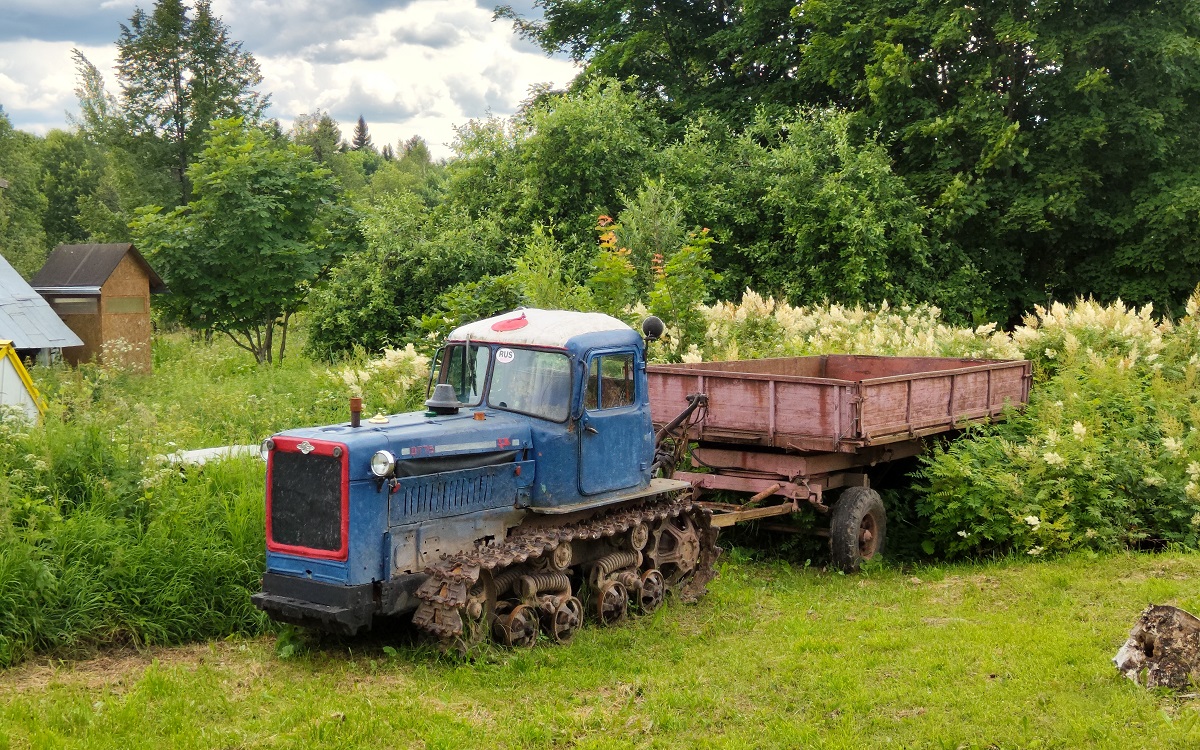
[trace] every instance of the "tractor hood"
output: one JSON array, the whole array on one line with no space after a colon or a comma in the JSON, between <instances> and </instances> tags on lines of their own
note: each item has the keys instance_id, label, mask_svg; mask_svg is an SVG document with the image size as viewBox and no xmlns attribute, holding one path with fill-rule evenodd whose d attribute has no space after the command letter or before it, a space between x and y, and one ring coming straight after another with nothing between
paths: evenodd
<instances>
[{"instance_id":1,"label":"tractor hood","mask_svg":"<svg viewBox=\"0 0 1200 750\"><path fill-rule=\"evenodd\" d=\"M431 459L444 459L446 468L435 469L441 471L464 467L457 464L469 465L472 457L527 449L532 447L529 418L497 410L464 410L457 414L431 417L424 412L413 412L387 416L387 423L373 423L365 419L360 427L354 428L347 424L285 431L274 436L339 443L346 446L349 459L349 480L353 481L373 478L370 469L371 458L377 451L388 450L396 460L396 472L398 476L429 473L426 469L415 469L416 463L432 464ZM475 418L481 412L483 419Z\"/></svg>"}]
</instances>

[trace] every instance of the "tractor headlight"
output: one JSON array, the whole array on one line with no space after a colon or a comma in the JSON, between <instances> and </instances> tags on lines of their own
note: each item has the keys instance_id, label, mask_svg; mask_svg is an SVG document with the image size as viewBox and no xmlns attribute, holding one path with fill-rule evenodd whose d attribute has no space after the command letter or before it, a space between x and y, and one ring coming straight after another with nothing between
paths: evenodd
<instances>
[{"instance_id":1,"label":"tractor headlight","mask_svg":"<svg viewBox=\"0 0 1200 750\"><path fill-rule=\"evenodd\" d=\"M273 440L271 438L267 438L260 444L260 455L264 462L268 460L270 452L274 449L275 445Z\"/></svg>"},{"instance_id":2,"label":"tractor headlight","mask_svg":"<svg viewBox=\"0 0 1200 750\"><path fill-rule=\"evenodd\" d=\"M377 477L382 478L391 474L395 466L395 457L388 451L378 451L372 456L371 463L371 471Z\"/></svg>"}]
</instances>

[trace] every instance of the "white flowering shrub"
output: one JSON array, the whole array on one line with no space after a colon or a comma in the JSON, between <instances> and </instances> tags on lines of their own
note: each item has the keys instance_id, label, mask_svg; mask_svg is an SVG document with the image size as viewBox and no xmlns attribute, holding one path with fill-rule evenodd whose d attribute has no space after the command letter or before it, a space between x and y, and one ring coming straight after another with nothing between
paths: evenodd
<instances>
[{"instance_id":1,"label":"white flowering shrub","mask_svg":"<svg viewBox=\"0 0 1200 750\"><path fill-rule=\"evenodd\" d=\"M705 339L681 352L662 346L654 355L691 362L835 353L986 358L1028 358L1034 362L1035 383L1029 407L998 425L975 428L963 439L937 446L924 458L916 509L926 524L924 546L929 554L951 555L1005 553L1039 556L1077 548L1109 549L1177 544L1200 547L1200 288L1187 303L1185 317L1177 321L1154 316L1153 308L1084 300L1035 308L1011 334L991 324L969 329L945 324L938 309L930 305L861 307L822 305L796 307L746 290L741 302L697 306L706 326Z\"/></svg>"},{"instance_id":2,"label":"white flowering shrub","mask_svg":"<svg viewBox=\"0 0 1200 750\"><path fill-rule=\"evenodd\" d=\"M101 368L112 372L127 372L135 367L135 363L146 349L146 343L135 343L122 338L115 338L102 343L100 355L97 362Z\"/></svg>"},{"instance_id":3,"label":"white flowering shrub","mask_svg":"<svg viewBox=\"0 0 1200 750\"><path fill-rule=\"evenodd\" d=\"M926 305L891 307L885 302L878 307L847 307L835 304L798 307L747 290L739 304L724 302L699 307L708 330L702 347L694 345L683 356L683 361L728 360L830 353L997 358L1020 358L1020 350L1010 337L989 324L974 329L951 326L944 322L937 307Z\"/></svg>"},{"instance_id":4,"label":"white flowering shrub","mask_svg":"<svg viewBox=\"0 0 1200 750\"><path fill-rule=\"evenodd\" d=\"M402 349L384 349L381 356L368 359L361 350L356 350L349 363L331 373L347 387L350 396L362 397L364 412L368 414L378 411L392 413L410 410L422 399L429 372L429 357L420 354L411 343Z\"/></svg>"},{"instance_id":5,"label":"white flowering shrub","mask_svg":"<svg viewBox=\"0 0 1200 750\"><path fill-rule=\"evenodd\" d=\"M975 429L970 437L940 446L925 458L918 512L928 521L926 551L952 555L1003 552L1038 555L1078 548L1108 549L1176 544L1200 547L1200 402L1197 375L1200 364L1200 289L1188 302L1186 317L1176 323L1154 317L1149 307L1138 310L1120 303L1101 305L1089 300L1037 309L1010 338L1035 365L1035 384L1028 409L995 426Z\"/></svg>"}]
</instances>

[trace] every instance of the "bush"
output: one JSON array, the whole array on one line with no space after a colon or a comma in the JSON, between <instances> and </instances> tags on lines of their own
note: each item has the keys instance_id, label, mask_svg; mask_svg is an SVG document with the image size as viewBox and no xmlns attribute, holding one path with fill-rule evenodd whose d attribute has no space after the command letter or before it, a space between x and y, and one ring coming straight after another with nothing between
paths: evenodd
<instances>
[{"instance_id":1,"label":"bush","mask_svg":"<svg viewBox=\"0 0 1200 750\"><path fill-rule=\"evenodd\" d=\"M1037 310L1012 337L1034 363L1037 376L1028 409L993 427L977 429L970 438L940 446L923 459L923 493L918 509L929 523L927 550L953 555L1016 551L1034 556L1078 548L1103 549L1162 546L1172 542L1195 549L1200 543L1200 402L1197 379L1200 345L1200 290L1188 303L1189 315L1177 324L1153 318L1149 306L1137 311L1118 302L1105 307L1089 300Z\"/></svg>"},{"instance_id":2,"label":"bush","mask_svg":"<svg viewBox=\"0 0 1200 750\"><path fill-rule=\"evenodd\" d=\"M1020 357L1020 349L1007 334L997 331L993 323L972 329L952 326L944 322L937 307L922 304L892 307L886 301L877 306L847 306L831 304L796 307L746 290L740 303L721 302L698 308L706 325L704 340L690 348L684 357L684 361L727 360L834 353L915 356L940 356L998 358Z\"/></svg>"}]
</instances>

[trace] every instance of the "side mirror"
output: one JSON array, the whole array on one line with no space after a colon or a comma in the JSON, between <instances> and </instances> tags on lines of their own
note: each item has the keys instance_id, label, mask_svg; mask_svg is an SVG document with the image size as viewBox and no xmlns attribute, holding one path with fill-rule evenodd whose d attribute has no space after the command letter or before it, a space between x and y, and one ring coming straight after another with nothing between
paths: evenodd
<instances>
[{"instance_id":1,"label":"side mirror","mask_svg":"<svg viewBox=\"0 0 1200 750\"><path fill-rule=\"evenodd\" d=\"M648 342L656 341L662 336L665 330L665 326L662 320L656 316L651 315L644 320L641 327L645 340Z\"/></svg>"}]
</instances>

